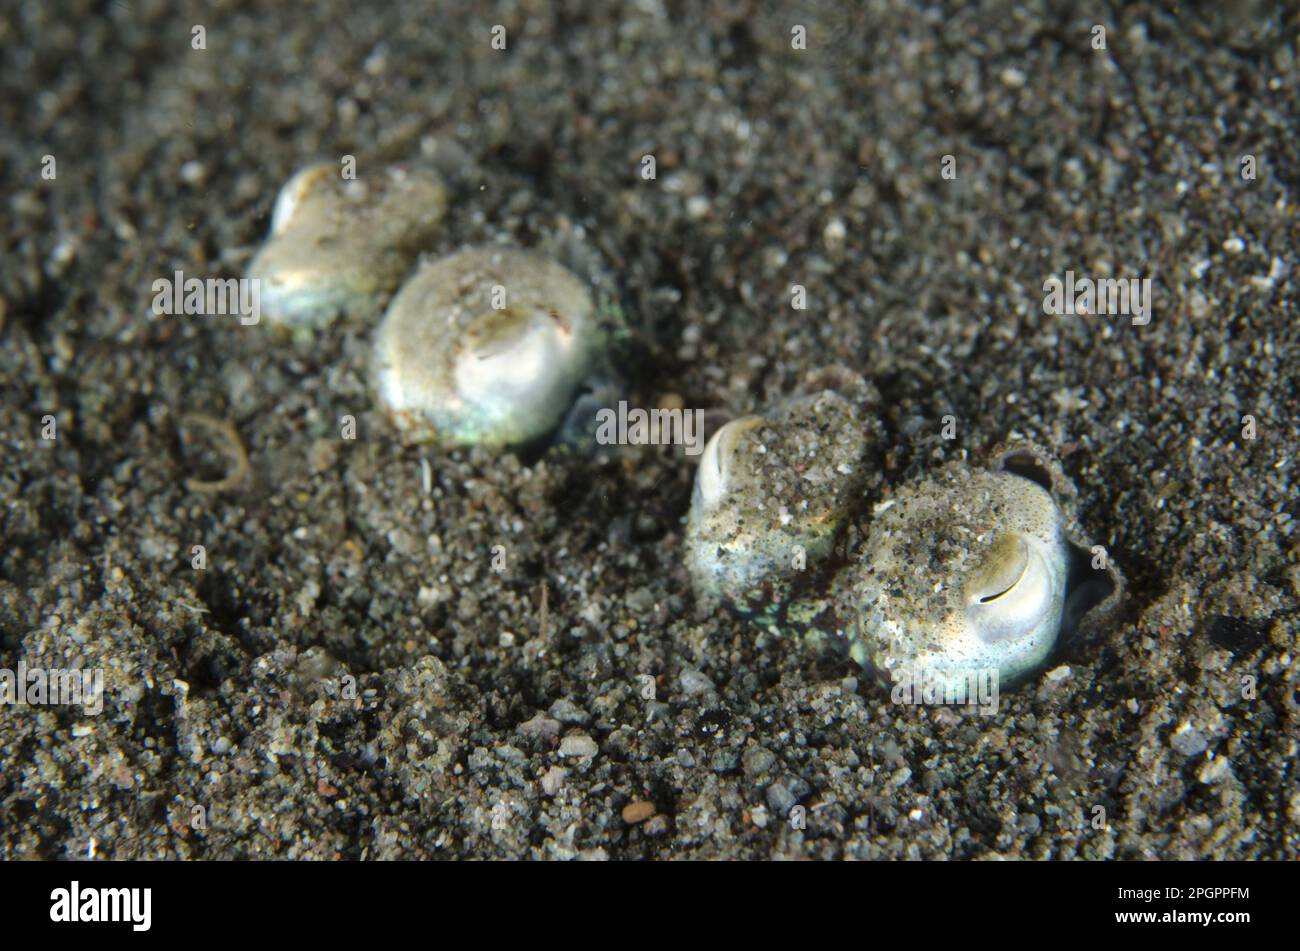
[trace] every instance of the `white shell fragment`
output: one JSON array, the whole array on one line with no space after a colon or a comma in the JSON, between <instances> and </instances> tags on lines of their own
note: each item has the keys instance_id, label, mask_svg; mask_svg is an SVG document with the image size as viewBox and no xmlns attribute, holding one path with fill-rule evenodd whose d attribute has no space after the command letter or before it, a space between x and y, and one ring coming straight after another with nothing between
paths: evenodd
<instances>
[{"instance_id":1,"label":"white shell fragment","mask_svg":"<svg viewBox=\"0 0 1300 951\"><path fill-rule=\"evenodd\" d=\"M438 173L423 167L390 166L352 179L343 179L338 166L324 163L309 166L296 173L282 188L273 207L269 238L250 264L248 277L260 280L261 314L274 324L319 328L337 317L368 308L379 297L392 291L409 271L418 253L427 247L447 212L447 191Z\"/></svg>"},{"instance_id":2,"label":"white shell fragment","mask_svg":"<svg viewBox=\"0 0 1300 951\"><path fill-rule=\"evenodd\" d=\"M1064 516L1048 491L1031 480L1007 472L972 469L961 463L951 463L925 478L896 490L893 505L874 519L857 563L846 568L839 581L847 593L848 633L852 655L887 678L900 668L912 678L934 683L963 682L969 672L996 670L1002 683L1012 680L1039 666L1050 653L1060 632L1070 566Z\"/></svg>"},{"instance_id":3,"label":"white shell fragment","mask_svg":"<svg viewBox=\"0 0 1300 951\"><path fill-rule=\"evenodd\" d=\"M426 264L399 290L377 332L374 347L375 388L379 402L408 440L449 446L479 444L497 447L523 445L547 435L559 424L583 381L604 354L604 337L589 288L567 269L541 256L515 249L482 248L462 251Z\"/></svg>"}]
</instances>

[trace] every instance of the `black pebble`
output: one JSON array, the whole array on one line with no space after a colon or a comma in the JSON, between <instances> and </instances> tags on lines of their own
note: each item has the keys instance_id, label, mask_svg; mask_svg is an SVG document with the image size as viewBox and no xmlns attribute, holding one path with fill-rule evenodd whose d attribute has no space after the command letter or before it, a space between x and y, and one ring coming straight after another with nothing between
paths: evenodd
<instances>
[{"instance_id":1,"label":"black pebble","mask_svg":"<svg viewBox=\"0 0 1300 951\"><path fill-rule=\"evenodd\" d=\"M1247 620L1224 615L1216 615L1210 618L1208 637L1216 646L1229 650L1238 655L1251 653L1263 643L1265 636L1264 626Z\"/></svg>"}]
</instances>

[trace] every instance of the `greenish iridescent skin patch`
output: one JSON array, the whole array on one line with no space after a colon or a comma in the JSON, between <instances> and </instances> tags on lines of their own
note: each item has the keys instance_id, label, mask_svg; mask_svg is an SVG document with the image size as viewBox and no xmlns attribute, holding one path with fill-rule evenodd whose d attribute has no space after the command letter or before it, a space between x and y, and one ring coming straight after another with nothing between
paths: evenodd
<instances>
[{"instance_id":1,"label":"greenish iridescent skin patch","mask_svg":"<svg viewBox=\"0 0 1300 951\"><path fill-rule=\"evenodd\" d=\"M826 641L829 633L821 627L834 612L834 604L829 597L808 595L770 603L749 617L751 621L782 637L800 637L813 647L821 647Z\"/></svg>"}]
</instances>

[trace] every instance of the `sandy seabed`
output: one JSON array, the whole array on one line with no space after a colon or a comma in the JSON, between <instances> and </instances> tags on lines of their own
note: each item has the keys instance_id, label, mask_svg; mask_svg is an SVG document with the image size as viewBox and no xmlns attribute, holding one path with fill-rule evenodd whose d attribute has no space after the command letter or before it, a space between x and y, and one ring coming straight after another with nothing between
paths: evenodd
<instances>
[{"instance_id":1,"label":"sandy seabed","mask_svg":"<svg viewBox=\"0 0 1300 951\"><path fill-rule=\"evenodd\" d=\"M167 3L8 3L0 14L0 163L6 178L0 281L0 664L103 670L103 712L68 705L0 708L0 853L3 857L1074 858L1297 858L1300 817L1300 540L1296 539L1297 395L1297 26L1266 3L1126 4L1098 20L1063 3L736 3L442 4ZM265 235L277 187L306 162L346 155L365 169L421 156L443 168L454 190L449 216L427 255L498 241L533 247L578 226L618 281L636 341L625 367L634 406L670 401L724 417L770 405L816 368L841 363L868 377L884 398L871 493L1018 436L1049 446L1078 486L1081 518L1129 581L1119 618L1101 634L1061 645L1043 674L1002 697L998 715L897 704L843 654L768 635L691 594L681 550L695 459L658 447L620 447L591 458L405 447L370 394L368 341L385 302L296 344L237 321L151 315L152 283L175 273L238 278ZM1075 274L1151 280L1150 320L1043 313L1044 281ZM230 486L231 443L248 466ZM357 439L339 438L341 416L356 418ZM807 308L790 307L790 285L806 288Z\"/></svg>"}]
</instances>

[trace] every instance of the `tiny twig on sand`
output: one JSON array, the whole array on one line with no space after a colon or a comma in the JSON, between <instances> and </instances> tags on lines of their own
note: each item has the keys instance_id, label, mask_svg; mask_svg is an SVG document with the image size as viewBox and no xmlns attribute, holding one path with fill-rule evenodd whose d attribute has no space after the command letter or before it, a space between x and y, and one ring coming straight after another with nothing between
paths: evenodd
<instances>
[{"instance_id":1,"label":"tiny twig on sand","mask_svg":"<svg viewBox=\"0 0 1300 951\"><path fill-rule=\"evenodd\" d=\"M541 585L541 593L539 613L539 635L542 640L547 640L549 633L548 584L544 579Z\"/></svg>"}]
</instances>

